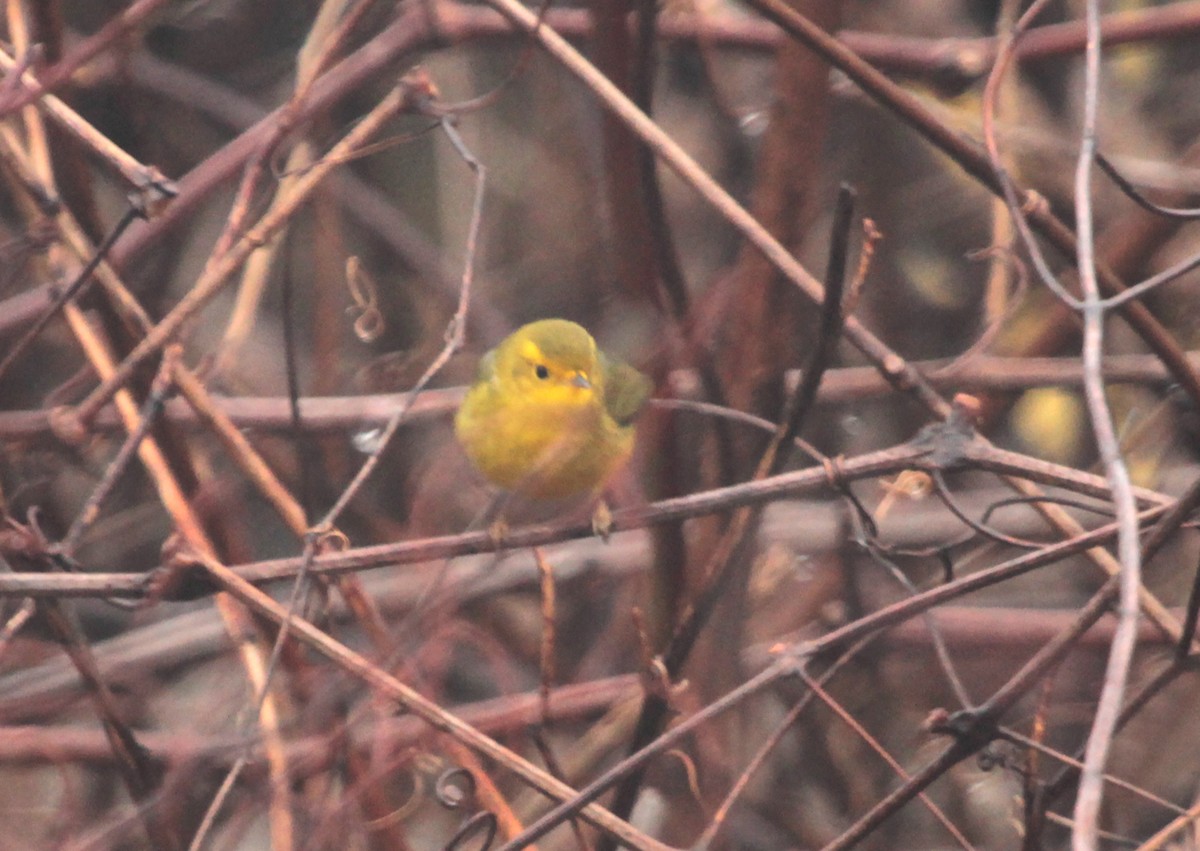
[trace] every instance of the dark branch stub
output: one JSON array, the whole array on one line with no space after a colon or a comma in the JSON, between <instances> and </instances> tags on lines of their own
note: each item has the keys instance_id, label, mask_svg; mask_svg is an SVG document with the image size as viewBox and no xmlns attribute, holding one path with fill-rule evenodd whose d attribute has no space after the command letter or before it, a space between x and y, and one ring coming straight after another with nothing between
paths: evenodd
<instances>
[{"instance_id":1,"label":"dark branch stub","mask_svg":"<svg viewBox=\"0 0 1200 851\"><path fill-rule=\"evenodd\" d=\"M931 450L929 460L938 470L949 471L967 463L967 449L979 440L975 427L975 420L979 411L979 403L975 398L964 394L960 394L953 399L950 416L943 422L933 423L922 428L911 442L912 446Z\"/></svg>"}]
</instances>

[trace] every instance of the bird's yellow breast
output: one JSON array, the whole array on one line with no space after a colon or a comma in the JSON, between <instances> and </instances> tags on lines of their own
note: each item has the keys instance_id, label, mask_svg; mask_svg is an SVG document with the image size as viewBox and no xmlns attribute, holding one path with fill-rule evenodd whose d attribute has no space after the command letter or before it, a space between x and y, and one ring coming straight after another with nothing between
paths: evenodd
<instances>
[{"instance_id":1,"label":"bird's yellow breast","mask_svg":"<svg viewBox=\"0 0 1200 851\"><path fill-rule=\"evenodd\" d=\"M498 378L473 385L456 416L456 433L472 461L492 483L536 498L555 499L597 489L627 460L633 448L634 428L619 426L607 413L596 390L560 385L511 385Z\"/></svg>"},{"instance_id":2,"label":"bird's yellow breast","mask_svg":"<svg viewBox=\"0 0 1200 851\"><path fill-rule=\"evenodd\" d=\"M543 319L523 325L481 359L478 375L456 417L456 434L471 460L492 483L534 498L556 499L590 491L597 492L632 453L634 438L633 419L652 389L648 379L632 367L604 356L584 327L564 319Z\"/></svg>"}]
</instances>

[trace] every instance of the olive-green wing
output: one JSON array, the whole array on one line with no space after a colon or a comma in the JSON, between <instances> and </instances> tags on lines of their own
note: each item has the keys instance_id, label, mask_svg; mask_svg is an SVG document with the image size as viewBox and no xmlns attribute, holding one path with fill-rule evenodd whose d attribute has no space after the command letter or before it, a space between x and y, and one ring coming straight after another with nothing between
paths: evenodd
<instances>
[{"instance_id":1,"label":"olive-green wing","mask_svg":"<svg viewBox=\"0 0 1200 851\"><path fill-rule=\"evenodd\" d=\"M484 354L481 358L478 365L475 381L475 385L485 384L491 381L495 374L496 366L496 349L494 348Z\"/></svg>"},{"instance_id":2,"label":"olive-green wing","mask_svg":"<svg viewBox=\"0 0 1200 851\"><path fill-rule=\"evenodd\" d=\"M627 425L633 421L649 398L653 385L649 378L636 369L621 361L610 358L600 353L600 365L604 375L604 404L610 416L620 425Z\"/></svg>"}]
</instances>

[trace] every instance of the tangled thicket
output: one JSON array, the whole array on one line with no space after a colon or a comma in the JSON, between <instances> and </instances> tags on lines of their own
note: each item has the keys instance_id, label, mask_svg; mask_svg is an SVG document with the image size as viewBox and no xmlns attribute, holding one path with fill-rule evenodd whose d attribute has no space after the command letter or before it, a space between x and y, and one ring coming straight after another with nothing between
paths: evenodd
<instances>
[{"instance_id":1,"label":"tangled thicket","mask_svg":"<svg viewBox=\"0 0 1200 851\"><path fill-rule=\"evenodd\" d=\"M1199 813L1193 640L1200 594L1192 511L1199 499L1195 217L1200 3L1080 4L809 0L667 5L600 0L587 7L450 0L173 3L13 0L1 51L0 441L0 814L6 848L673 848L1192 848ZM612 538L593 537L588 504L508 505L502 540L478 521L493 497L454 445L448 419L482 352L523 321L570 317L656 380L632 467L611 484Z\"/></svg>"}]
</instances>

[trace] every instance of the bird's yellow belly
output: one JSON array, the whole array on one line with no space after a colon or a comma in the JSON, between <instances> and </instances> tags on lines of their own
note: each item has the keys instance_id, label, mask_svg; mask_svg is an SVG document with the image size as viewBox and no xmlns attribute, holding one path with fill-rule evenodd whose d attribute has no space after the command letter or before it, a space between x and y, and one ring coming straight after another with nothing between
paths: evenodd
<instances>
[{"instance_id":1,"label":"bird's yellow belly","mask_svg":"<svg viewBox=\"0 0 1200 851\"><path fill-rule=\"evenodd\" d=\"M488 479L498 486L540 499L556 499L600 488L612 473L628 459L633 447L633 429L620 427L605 416L598 405L542 404L524 401L519 404L496 405L495 400L473 399L470 393L458 418L459 435L471 459Z\"/></svg>"}]
</instances>

